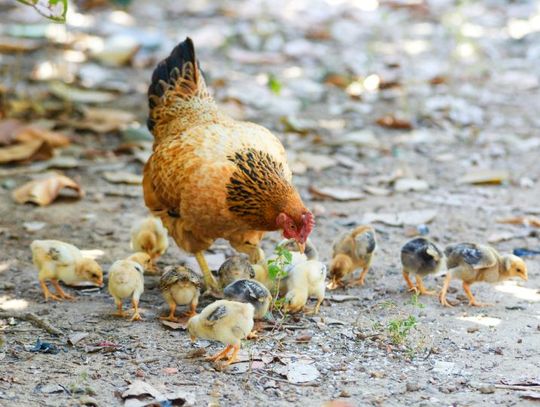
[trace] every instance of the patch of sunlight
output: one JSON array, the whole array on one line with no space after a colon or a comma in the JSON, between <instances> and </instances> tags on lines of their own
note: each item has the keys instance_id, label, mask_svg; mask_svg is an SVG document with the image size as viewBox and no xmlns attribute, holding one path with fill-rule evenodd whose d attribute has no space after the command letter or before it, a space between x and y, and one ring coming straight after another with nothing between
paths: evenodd
<instances>
[{"instance_id":1,"label":"patch of sunlight","mask_svg":"<svg viewBox=\"0 0 540 407\"><path fill-rule=\"evenodd\" d=\"M318 121L318 125L323 128L330 130L340 130L344 129L346 124L345 120L339 119L322 119Z\"/></svg>"},{"instance_id":2,"label":"patch of sunlight","mask_svg":"<svg viewBox=\"0 0 540 407\"><path fill-rule=\"evenodd\" d=\"M484 28L481 26L474 24L468 23L464 23L462 27L461 28L461 32L464 36L472 38L479 38L483 36L484 36L485 32Z\"/></svg>"},{"instance_id":3,"label":"patch of sunlight","mask_svg":"<svg viewBox=\"0 0 540 407\"><path fill-rule=\"evenodd\" d=\"M494 327L499 325L502 321L501 319L491 317L479 316L473 316L469 317L457 317L458 320L475 323L481 325L490 327Z\"/></svg>"},{"instance_id":4,"label":"patch of sunlight","mask_svg":"<svg viewBox=\"0 0 540 407\"><path fill-rule=\"evenodd\" d=\"M356 0L326 0L325 2L331 6L339 6L344 4L359 9L363 11L375 11L379 6L379 0L360 0L362 1Z\"/></svg>"},{"instance_id":5,"label":"patch of sunlight","mask_svg":"<svg viewBox=\"0 0 540 407\"><path fill-rule=\"evenodd\" d=\"M403 50L410 55L417 55L427 51L429 47L429 42L424 40L406 40L403 44Z\"/></svg>"},{"instance_id":6,"label":"patch of sunlight","mask_svg":"<svg viewBox=\"0 0 540 407\"><path fill-rule=\"evenodd\" d=\"M303 76L303 70L302 68L297 66L292 66L294 67L289 67L284 70L283 73L283 77L288 79L299 78Z\"/></svg>"},{"instance_id":7,"label":"patch of sunlight","mask_svg":"<svg viewBox=\"0 0 540 407\"><path fill-rule=\"evenodd\" d=\"M537 288L530 288L518 286L516 281L506 281L502 283L495 286L495 289L498 291L511 294L518 298L523 299L529 301L533 301L537 302L540 301L540 295Z\"/></svg>"},{"instance_id":8,"label":"patch of sunlight","mask_svg":"<svg viewBox=\"0 0 540 407\"><path fill-rule=\"evenodd\" d=\"M71 7L68 7L68 10L66 14L66 20L70 26L77 27L89 27L93 25L95 21L94 17L89 13L87 15L75 12Z\"/></svg>"},{"instance_id":9,"label":"patch of sunlight","mask_svg":"<svg viewBox=\"0 0 540 407\"><path fill-rule=\"evenodd\" d=\"M94 260L104 255L105 253L104 251L97 249L93 249L91 250L81 250L83 257L94 259Z\"/></svg>"},{"instance_id":10,"label":"patch of sunlight","mask_svg":"<svg viewBox=\"0 0 540 407\"><path fill-rule=\"evenodd\" d=\"M508 33L512 39L520 39L532 32L532 28L529 20L515 19L511 19L508 23L507 27Z\"/></svg>"},{"instance_id":11,"label":"patch of sunlight","mask_svg":"<svg viewBox=\"0 0 540 407\"><path fill-rule=\"evenodd\" d=\"M346 93L351 96L355 96L357 97L361 95L363 93L364 89L363 84L358 81L354 81L348 85L346 89Z\"/></svg>"},{"instance_id":12,"label":"patch of sunlight","mask_svg":"<svg viewBox=\"0 0 540 407\"><path fill-rule=\"evenodd\" d=\"M257 83L258 84L262 86L268 85L269 77L267 74L263 73L256 75L255 79Z\"/></svg>"},{"instance_id":13,"label":"patch of sunlight","mask_svg":"<svg viewBox=\"0 0 540 407\"><path fill-rule=\"evenodd\" d=\"M24 309L28 307L28 303L26 300L22 299L16 299L10 298L6 296L1 296L0 299L0 309L5 310L15 310L15 311Z\"/></svg>"},{"instance_id":14,"label":"patch of sunlight","mask_svg":"<svg viewBox=\"0 0 540 407\"><path fill-rule=\"evenodd\" d=\"M380 83L380 78L379 76L375 74L371 74L364 79L363 84L364 88L369 91L372 92L378 90Z\"/></svg>"},{"instance_id":15,"label":"patch of sunlight","mask_svg":"<svg viewBox=\"0 0 540 407\"><path fill-rule=\"evenodd\" d=\"M134 17L125 12L121 10L116 10L111 13L110 12L109 19L110 21L120 25L131 26L135 25L135 21Z\"/></svg>"},{"instance_id":16,"label":"patch of sunlight","mask_svg":"<svg viewBox=\"0 0 540 407\"><path fill-rule=\"evenodd\" d=\"M459 57L463 59L469 59L475 55L475 50L474 46L470 43L460 43L456 48L456 52Z\"/></svg>"},{"instance_id":17,"label":"patch of sunlight","mask_svg":"<svg viewBox=\"0 0 540 407\"><path fill-rule=\"evenodd\" d=\"M86 56L83 52L74 50L67 50L63 52L63 58L65 61L77 63L81 63L86 61Z\"/></svg>"},{"instance_id":18,"label":"patch of sunlight","mask_svg":"<svg viewBox=\"0 0 540 407\"><path fill-rule=\"evenodd\" d=\"M0 273L1 273L5 271L9 268L10 263L8 262L3 262L5 263L0 263Z\"/></svg>"}]
</instances>

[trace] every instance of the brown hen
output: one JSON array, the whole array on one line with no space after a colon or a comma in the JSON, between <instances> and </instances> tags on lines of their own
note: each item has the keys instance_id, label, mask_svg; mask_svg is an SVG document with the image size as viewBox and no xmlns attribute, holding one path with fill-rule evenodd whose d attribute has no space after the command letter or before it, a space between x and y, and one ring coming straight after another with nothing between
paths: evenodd
<instances>
[{"instance_id":1,"label":"brown hen","mask_svg":"<svg viewBox=\"0 0 540 407\"><path fill-rule=\"evenodd\" d=\"M259 254L258 245L265 231L282 230L285 238L294 238L301 247L313 229L314 221L311 212L306 208L291 181L291 172L288 167L284 148L278 139L266 129L253 123L236 121L220 111L207 90L195 53L193 42L188 38L176 47L167 58L159 63L154 71L148 93L150 110L148 126L154 136L153 152L144 169L143 189L146 206L161 219L178 246L190 253L194 253L203 273L206 286L216 289L216 283L203 256L203 251L209 248L216 238L226 238L236 250L247 253L255 263Z\"/></svg>"}]
</instances>

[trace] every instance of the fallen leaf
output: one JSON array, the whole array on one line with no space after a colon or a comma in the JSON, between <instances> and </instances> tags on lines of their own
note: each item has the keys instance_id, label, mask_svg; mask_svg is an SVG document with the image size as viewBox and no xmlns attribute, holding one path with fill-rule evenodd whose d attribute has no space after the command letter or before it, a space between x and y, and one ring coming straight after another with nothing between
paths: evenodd
<instances>
[{"instance_id":1,"label":"fallen leaf","mask_svg":"<svg viewBox=\"0 0 540 407\"><path fill-rule=\"evenodd\" d=\"M0 36L0 53L9 53L28 52L36 50L42 45L42 41L36 40L34 39L16 38L4 36Z\"/></svg>"},{"instance_id":2,"label":"fallen leaf","mask_svg":"<svg viewBox=\"0 0 540 407\"><path fill-rule=\"evenodd\" d=\"M79 342L85 338L90 334L86 332L76 332L70 335L69 334L68 340L70 344L74 346L75 345Z\"/></svg>"},{"instance_id":3,"label":"fallen leaf","mask_svg":"<svg viewBox=\"0 0 540 407\"><path fill-rule=\"evenodd\" d=\"M540 227L540 218L532 216L516 216L518 217L513 217L498 219L497 222L500 223L507 224L522 225L529 226Z\"/></svg>"},{"instance_id":4,"label":"fallen leaf","mask_svg":"<svg viewBox=\"0 0 540 407\"><path fill-rule=\"evenodd\" d=\"M90 90L82 89L71 86L61 82L53 82L49 84L49 91L54 95L61 99L72 102L77 103L89 104L93 103L98 104L110 102L116 99L116 95L109 92Z\"/></svg>"},{"instance_id":5,"label":"fallen leaf","mask_svg":"<svg viewBox=\"0 0 540 407\"><path fill-rule=\"evenodd\" d=\"M392 115L386 115L376 120L376 124L382 127L394 129L410 130L413 127L411 122L407 120L396 117Z\"/></svg>"},{"instance_id":6,"label":"fallen leaf","mask_svg":"<svg viewBox=\"0 0 540 407\"><path fill-rule=\"evenodd\" d=\"M0 122L0 145L7 145L12 144L15 139L16 134L17 130L21 128L21 124L18 120L12 119L7 119Z\"/></svg>"},{"instance_id":7,"label":"fallen leaf","mask_svg":"<svg viewBox=\"0 0 540 407\"><path fill-rule=\"evenodd\" d=\"M510 176L508 171L502 170L492 170L489 169L485 170L475 170L468 173L464 176L458 179L458 184L464 184L487 185L496 185L501 184L505 181L509 180Z\"/></svg>"},{"instance_id":8,"label":"fallen leaf","mask_svg":"<svg viewBox=\"0 0 540 407\"><path fill-rule=\"evenodd\" d=\"M312 169L318 172L337 165L336 160L326 155L309 153L305 152L301 152L296 158L296 160L304 164L308 169Z\"/></svg>"},{"instance_id":9,"label":"fallen leaf","mask_svg":"<svg viewBox=\"0 0 540 407\"><path fill-rule=\"evenodd\" d=\"M118 67L129 64L139 49L140 45L136 39L131 36L123 34L118 34L105 39L99 50L94 50L90 53L94 58L105 65L113 67Z\"/></svg>"},{"instance_id":10,"label":"fallen leaf","mask_svg":"<svg viewBox=\"0 0 540 407\"><path fill-rule=\"evenodd\" d=\"M105 133L123 130L135 120L135 115L129 112L122 110L87 107L83 110L83 120L72 120L67 123L77 129L90 130L99 133Z\"/></svg>"},{"instance_id":11,"label":"fallen leaf","mask_svg":"<svg viewBox=\"0 0 540 407\"><path fill-rule=\"evenodd\" d=\"M391 194L391 190L385 188L374 186L369 185L365 185L364 184L363 189L366 193L376 196L387 196Z\"/></svg>"},{"instance_id":12,"label":"fallen leaf","mask_svg":"<svg viewBox=\"0 0 540 407\"><path fill-rule=\"evenodd\" d=\"M525 399L534 400L540 400L540 392L532 391L525 391L527 392L520 393L520 397Z\"/></svg>"},{"instance_id":13,"label":"fallen leaf","mask_svg":"<svg viewBox=\"0 0 540 407\"><path fill-rule=\"evenodd\" d=\"M42 229L46 226L46 223L42 222L24 222L23 225L24 229L29 232L33 232L38 231Z\"/></svg>"},{"instance_id":14,"label":"fallen leaf","mask_svg":"<svg viewBox=\"0 0 540 407\"><path fill-rule=\"evenodd\" d=\"M47 384L42 386L38 386L40 392L47 394L50 394L64 392L64 388L61 386L57 384Z\"/></svg>"},{"instance_id":15,"label":"fallen leaf","mask_svg":"<svg viewBox=\"0 0 540 407\"><path fill-rule=\"evenodd\" d=\"M43 129L38 127L32 126L24 126L18 130L17 130L15 138L18 142L22 143L26 143L37 140L40 141L44 141L54 148L59 147L64 147L70 144L70 138L60 133Z\"/></svg>"},{"instance_id":16,"label":"fallen leaf","mask_svg":"<svg viewBox=\"0 0 540 407\"><path fill-rule=\"evenodd\" d=\"M203 356L206 354L206 350L203 348L197 348L199 349L195 349L188 352L185 356L186 359L198 358Z\"/></svg>"},{"instance_id":17,"label":"fallen leaf","mask_svg":"<svg viewBox=\"0 0 540 407\"><path fill-rule=\"evenodd\" d=\"M127 390L123 392L121 396L125 399L131 397L137 397L145 395L149 395L157 399L163 399L162 393L160 392L151 385L143 381L140 380L136 380L128 386Z\"/></svg>"},{"instance_id":18,"label":"fallen leaf","mask_svg":"<svg viewBox=\"0 0 540 407\"><path fill-rule=\"evenodd\" d=\"M103 173L103 178L112 183L116 184L121 183L125 184L138 185L142 184L142 175L139 175L127 172L123 172L117 171L119 172L107 172Z\"/></svg>"},{"instance_id":19,"label":"fallen leaf","mask_svg":"<svg viewBox=\"0 0 540 407\"><path fill-rule=\"evenodd\" d=\"M313 381L317 379L320 375L320 373L316 367L312 364L305 364L297 362L293 362L288 365L287 380L292 383L305 383Z\"/></svg>"},{"instance_id":20,"label":"fallen leaf","mask_svg":"<svg viewBox=\"0 0 540 407\"><path fill-rule=\"evenodd\" d=\"M365 195L361 192L349 189L337 187L320 187L310 186L309 190L312 195L313 199L330 199L338 201L348 201L364 199Z\"/></svg>"},{"instance_id":21,"label":"fallen leaf","mask_svg":"<svg viewBox=\"0 0 540 407\"><path fill-rule=\"evenodd\" d=\"M164 325L174 330L185 330L187 327L187 323L188 319L183 323L164 320L159 321Z\"/></svg>"},{"instance_id":22,"label":"fallen leaf","mask_svg":"<svg viewBox=\"0 0 540 407\"><path fill-rule=\"evenodd\" d=\"M53 157L53 150L50 144L41 140L34 140L22 144L18 144L2 148L0 148L0 164L13 163L17 162L22 163L33 161L49 159Z\"/></svg>"},{"instance_id":23,"label":"fallen leaf","mask_svg":"<svg viewBox=\"0 0 540 407\"><path fill-rule=\"evenodd\" d=\"M81 199L84 195L84 192L78 183L63 175L57 174L52 174L45 178L32 181L27 183L13 191L12 194L13 199L18 203L23 204L29 202L35 203L41 206L45 206L48 205L56 199L62 189L66 188L74 190L77 197Z\"/></svg>"},{"instance_id":24,"label":"fallen leaf","mask_svg":"<svg viewBox=\"0 0 540 407\"><path fill-rule=\"evenodd\" d=\"M383 223L392 226L415 225L429 223L438 215L436 210L427 209L425 210L415 210L396 213L365 213L361 222L366 224L377 222Z\"/></svg>"},{"instance_id":25,"label":"fallen leaf","mask_svg":"<svg viewBox=\"0 0 540 407\"><path fill-rule=\"evenodd\" d=\"M264 368L266 364L262 361L253 361L251 362L245 362L235 363L229 366L227 370L227 373L232 374L240 374L245 373L250 370L259 370Z\"/></svg>"}]
</instances>

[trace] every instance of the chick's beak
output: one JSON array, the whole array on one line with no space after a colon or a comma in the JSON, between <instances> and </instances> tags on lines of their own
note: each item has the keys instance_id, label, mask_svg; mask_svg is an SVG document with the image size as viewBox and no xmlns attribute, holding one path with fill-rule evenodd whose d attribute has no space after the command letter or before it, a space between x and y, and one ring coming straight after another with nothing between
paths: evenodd
<instances>
[{"instance_id":1,"label":"chick's beak","mask_svg":"<svg viewBox=\"0 0 540 407\"><path fill-rule=\"evenodd\" d=\"M301 253L303 254L305 251L306 243L301 243L297 242L297 245L300 252Z\"/></svg>"}]
</instances>

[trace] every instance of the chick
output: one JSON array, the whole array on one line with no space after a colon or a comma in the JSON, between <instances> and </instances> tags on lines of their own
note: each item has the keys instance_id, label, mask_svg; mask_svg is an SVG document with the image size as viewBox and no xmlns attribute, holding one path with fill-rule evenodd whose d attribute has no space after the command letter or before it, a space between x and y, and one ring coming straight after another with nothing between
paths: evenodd
<instances>
[{"instance_id":1,"label":"chick","mask_svg":"<svg viewBox=\"0 0 540 407\"><path fill-rule=\"evenodd\" d=\"M254 306L255 312L254 317L261 320L268 311L272 297L269 290L262 284L256 280L240 279L242 280L237 280L227 286L223 291L225 299L246 303L250 303Z\"/></svg>"},{"instance_id":2,"label":"chick","mask_svg":"<svg viewBox=\"0 0 540 407\"><path fill-rule=\"evenodd\" d=\"M244 279L251 279L255 278L255 272L247 256L239 254L240 255L234 255L229 258L223 263L215 274L220 287L223 288L237 280Z\"/></svg>"},{"instance_id":3,"label":"chick","mask_svg":"<svg viewBox=\"0 0 540 407\"><path fill-rule=\"evenodd\" d=\"M345 285L341 280L346 276L352 273L358 268L362 268L362 272L358 278L348 285L364 285L366 275L370 268L376 247L376 241L375 230L370 225L360 225L351 232L345 232L336 240L333 246L333 258L330 267L330 273L331 281L328 286L329 290Z\"/></svg>"},{"instance_id":4,"label":"chick","mask_svg":"<svg viewBox=\"0 0 540 407\"><path fill-rule=\"evenodd\" d=\"M109 277L108 288L109 292L114 299L117 309L116 316L125 317L126 315L122 308L122 300L131 297L134 311L131 321L142 319L138 307L141 294L144 292L144 267L151 263L151 257L145 253L138 253L123 260L119 260L113 263L109 270Z\"/></svg>"},{"instance_id":5,"label":"chick","mask_svg":"<svg viewBox=\"0 0 540 407\"><path fill-rule=\"evenodd\" d=\"M161 277L159 286L163 296L169 306L169 315L159 318L171 321L179 320L174 316L177 305L185 305L190 304L190 310L183 315L190 316L196 315L196 308L198 304L201 289L203 282L201 276L191 269L184 266L171 266L166 268L164 273Z\"/></svg>"},{"instance_id":6,"label":"chick","mask_svg":"<svg viewBox=\"0 0 540 407\"><path fill-rule=\"evenodd\" d=\"M218 341L226 345L225 349L208 358L209 360L216 361L227 358L227 366L235 361L241 345L241 340L246 338L253 329L255 308L251 304L225 300L219 300L205 307L200 314L193 317L188 321L187 330L193 342L198 337L199 338ZM229 357L228 355L231 350L233 351Z\"/></svg>"},{"instance_id":7,"label":"chick","mask_svg":"<svg viewBox=\"0 0 540 407\"><path fill-rule=\"evenodd\" d=\"M131 230L131 250L138 252L145 252L155 261L160 256L164 254L168 247L168 237L167 232L159 218L151 216L140 220L134 224ZM155 271L155 267L152 267L151 271Z\"/></svg>"},{"instance_id":8,"label":"chick","mask_svg":"<svg viewBox=\"0 0 540 407\"><path fill-rule=\"evenodd\" d=\"M309 237L306 242L305 247L303 253L303 257L307 260L319 260L319 255L318 251ZM298 253L300 254L300 249L297 242L293 239L285 239L280 242L279 246L280 246L295 254Z\"/></svg>"},{"instance_id":9,"label":"chick","mask_svg":"<svg viewBox=\"0 0 540 407\"><path fill-rule=\"evenodd\" d=\"M326 289L325 280L327 272L326 267L323 263L315 260L311 260L297 264L289 271L286 283L287 289L287 293L285 297L285 310L293 313L303 311L307 302L308 298L313 297L317 298L317 303L315 307L307 312L315 314L319 313L319 308L325 297L325 291Z\"/></svg>"},{"instance_id":10,"label":"chick","mask_svg":"<svg viewBox=\"0 0 540 407\"><path fill-rule=\"evenodd\" d=\"M423 295L434 295L436 291L428 291L424 286L422 278L428 275L437 273L440 269L444 262L444 255L440 249L431 241L422 237L409 240L401 249L402 274L410 291ZM414 274L417 284L416 287L410 279L409 274Z\"/></svg>"},{"instance_id":11,"label":"chick","mask_svg":"<svg viewBox=\"0 0 540 407\"><path fill-rule=\"evenodd\" d=\"M527 267L525 262L519 257L511 254L501 255L493 248L489 246L471 243L462 243L449 246L445 249L448 271L443 286L439 296L440 303L444 306L453 306L446 299L447 291L452 278L460 279L464 290L468 298L470 306L483 306L490 305L477 302L470 289L471 283L480 282L494 283L514 277L519 277L526 281L528 280Z\"/></svg>"},{"instance_id":12,"label":"chick","mask_svg":"<svg viewBox=\"0 0 540 407\"><path fill-rule=\"evenodd\" d=\"M151 271L153 266L152 259L150 255L144 252L138 252L131 255L127 258L124 260L130 260L135 262L142 266L144 271Z\"/></svg>"},{"instance_id":13,"label":"chick","mask_svg":"<svg viewBox=\"0 0 540 407\"><path fill-rule=\"evenodd\" d=\"M85 281L89 281L94 283L100 287L103 283L103 275L102 270L98 263L92 259L83 257L81 251L76 247L70 244L54 240L36 240L31 243L31 247L33 262L38 270L38 278L46 301L50 298L54 300L73 299L72 296L64 292L58 282L60 280L67 284L72 284ZM51 293L46 284L46 280L50 280L56 290L56 295Z\"/></svg>"}]
</instances>

